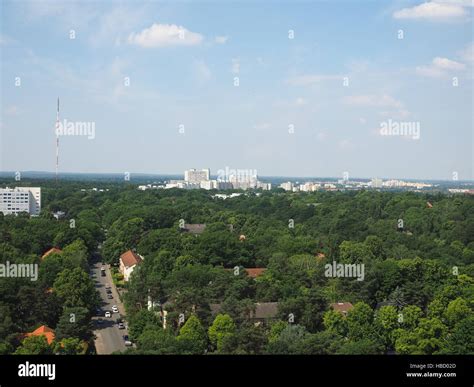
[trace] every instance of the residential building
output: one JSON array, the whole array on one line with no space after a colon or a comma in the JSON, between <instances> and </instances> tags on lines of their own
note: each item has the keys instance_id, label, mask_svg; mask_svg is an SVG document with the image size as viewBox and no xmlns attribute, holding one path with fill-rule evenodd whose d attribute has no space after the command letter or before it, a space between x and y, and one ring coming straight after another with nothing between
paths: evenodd
<instances>
[{"instance_id":1,"label":"residential building","mask_svg":"<svg viewBox=\"0 0 474 387\"><path fill-rule=\"evenodd\" d=\"M120 265L119 269L120 273L122 273L124 277L124 281L129 281L130 276L136 266L142 262L144 258L140 255L136 253L131 250L129 250L122 254L119 260Z\"/></svg>"},{"instance_id":2,"label":"residential building","mask_svg":"<svg viewBox=\"0 0 474 387\"><path fill-rule=\"evenodd\" d=\"M42 255L41 260L43 260L48 256L55 253L55 254L59 254L63 251L61 249L54 247L48 250Z\"/></svg>"},{"instance_id":3,"label":"residential building","mask_svg":"<svg viewBox=\"0 0 474 387\"><path fill-rule=\"evenodd\" d=\"M203 170L189 169L191 170L186 170L184 173L184 180L187 182L196 183L200 184L201 180L202 181L210 180L210 169L201 169Z\"/></svg>"},{"instance_id":4,"label":"residential building","mask_svg":"<svg viewBox=\"0 0 474 387\"><path fill-rule=\"evenodd\" d=\"M0 188L0 211L5 215L15 214L16 215L20 213L25 212L32 216L39 216L41 209L41 188L37 187L22 187L10 188Z\"/></svg>"},{"instance_id":5,"label":"residential building","mask_svg":"<svg viewBox=\"0 0 474 387\"><path fill-rule=\"evenodd\" d=\"M46 337L48 344L50 344L54 341L55 337L55 331L47 326L43 325L38 328L32 332L28 333L25 334L26 337L37 336L42 336Z\"/></svg>"}]
</instances>

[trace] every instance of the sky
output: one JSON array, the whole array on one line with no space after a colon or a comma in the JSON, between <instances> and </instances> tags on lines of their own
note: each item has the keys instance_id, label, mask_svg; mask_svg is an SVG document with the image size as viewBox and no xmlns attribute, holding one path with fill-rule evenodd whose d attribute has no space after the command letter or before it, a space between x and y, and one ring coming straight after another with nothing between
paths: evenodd
<instances>
[{"instance_id":1,"label":"sky","mask_svg":"<svg viewBox=\"0 0 474 387\"><path fill-rule=\"evenodd\" d=\"M471 0L401 1L179 1L173 2L107 1L2 1L0 7L1 98L0 103L0 171L55 171L56 132L59 136L60 150L59 172L176 174L191 168L210 168L213 175L220 169L252 169L262 176L364 177L463 180L474 179L473 92L473 8ZM60 130L56 131L56 104L60 97Z\"/></svg>"}]
</instances>

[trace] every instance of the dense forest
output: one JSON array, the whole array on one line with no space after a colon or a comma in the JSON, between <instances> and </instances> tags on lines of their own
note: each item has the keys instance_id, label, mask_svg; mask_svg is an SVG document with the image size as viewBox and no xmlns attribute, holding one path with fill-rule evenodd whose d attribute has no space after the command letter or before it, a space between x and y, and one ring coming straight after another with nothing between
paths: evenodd
<instances>
[{"instance_id":1,"label":"dense forest","mask_svg":"<svg viewBox=\"0 0 474 387\"><path fill-rule=\"evenodd\" d=\"M145 257L123 286L130 336L136 346L126 353L156 354L474 354L474 196L368 191L293 193L277 189L267 192L242 192L241 196L225 199L217 198L214 191L173 189L139 191L134 184L100 183L101 191L91 189L99 183L28 181L21 185L42 186L42 216L0 216L0 262L36 263L40 266L38 282L20 278L0 278L0 354L43 353L93 353L92 317L99 301L87 268L93 255L100 254L107 263L117 266L120 255L130 249ZM326 276L326 267L334 262L364 265L364 279ZM41 338L22 335L44 324L56 330L56 343L50 344ZM276 314L256 319L256 306L277 303ZM201 233L183 232L182 223L207 225ZM339 303L352 304L345 314L332 306ZM63 250L40 259L53 246ZM246 269L261 268L258 276L250 276ZM65 211L65 217L57 220L52 212ZM72 312L79 323L66 324ZM166 313L166 328L163 323L164 309Z\"/></svg>"}]
</instances>

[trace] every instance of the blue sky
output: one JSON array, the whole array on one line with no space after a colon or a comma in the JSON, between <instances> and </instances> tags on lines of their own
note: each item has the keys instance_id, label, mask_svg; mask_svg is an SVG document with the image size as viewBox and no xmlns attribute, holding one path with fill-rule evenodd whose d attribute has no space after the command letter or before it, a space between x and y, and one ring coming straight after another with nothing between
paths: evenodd
<instances>
[{"instance_id":1,"label":"blue sky","mask_svg":"<svg viewBox=\"0 0 474 387\"><path fill-rule=\"evenodd\" d=\"M473 39L472 2L459 0L441 1L259 1L105 2L41 1L2 2L0 35L1 67L0 171L54 170L56 98L61 98L61 121L94 123L94 138L79 135L61 136L60 172L107 172L180 173L187 168L235 169L256 169L260 175L325 176L390 177L450 180L455 172L460 180L473 179ZM387 122L419 128L419 135L382 135L380 129Z\"/></svg>"}]
</instances>

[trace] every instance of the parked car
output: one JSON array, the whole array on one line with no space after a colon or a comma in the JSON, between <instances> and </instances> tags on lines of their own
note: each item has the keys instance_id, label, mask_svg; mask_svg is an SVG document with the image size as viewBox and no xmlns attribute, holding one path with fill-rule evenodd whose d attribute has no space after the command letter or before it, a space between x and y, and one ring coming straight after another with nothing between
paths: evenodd
<instances>
[{"instance_id":1,"label":"parked car","mask_svg":"<svg viewBox=\"0 0 474 387\"><path fill-rule=\"evenodd\" d=\"M113 305L112 308L112 312L115 313L119 313L119 311L116 305Z\"/></svg>"},{"instance_id":2,"label":"parked car","mask_svg":"<svg viewBox=\"0 0 474 387\"><path fill-rule=\"evenodd\" d=\"M106 289L106 293L109 294L113 293L112 292L111 289Z\"/></svg>"},{"instance_id":3,"label":"parked car","mask_svg":"<svg viewBox=\"0 0 474 387\"><path fill-rule=\"evenodd\" d=\"M106 272L105 267L102 267L101 270L101 276L106 276Z\"/></svg>"},{"instance_id":4,"label":"parked car","mask_svg":"<svg viewBox=\"0 0 474 387\"><path fill-rule=\"evenodd\" d=\"M111 294L107 294L107 298L109 299L113 299L113 295Z\"/></svg>"},{"instance_id":5,"label":"parked car","mask_svg":"<svg viewBox=\"0 0 474 387\"><path fill-rule=\"evenodd\" d=\"M118 328L121 329L125 329L125 326L123 322L119 322L121 323L118 323Z\"/></svg>"},{"instance_id":6,"label":"parked car","mask_svg":"<svg viewBox=\"0 0 474 387\"><path fill-rule=\"evenodd\" d=\"M110 311L106 311L105 313L105 317L108 318L112 317L111 316L111 315Z\"/></svg>"},{"instance_id":7,"label":"parked car","mask_svg":"<svg viewBox=\"0 0 474 387\"><path fill-rule=\"evenodd\" d=\"M105 285L105 289L111 289L111 287L108 283Z\"/></svg>"},{"instance_id":8,"label":"parked car","mask_svg":"<svg viewBox=\"0 0 474 387\"><path fill-rule=\"evenodd\" d=\"M103 322L103 321L100 317L98 320L97 318L97 323L100 324L104 323Z\"/></svg>"}]
</instances>

